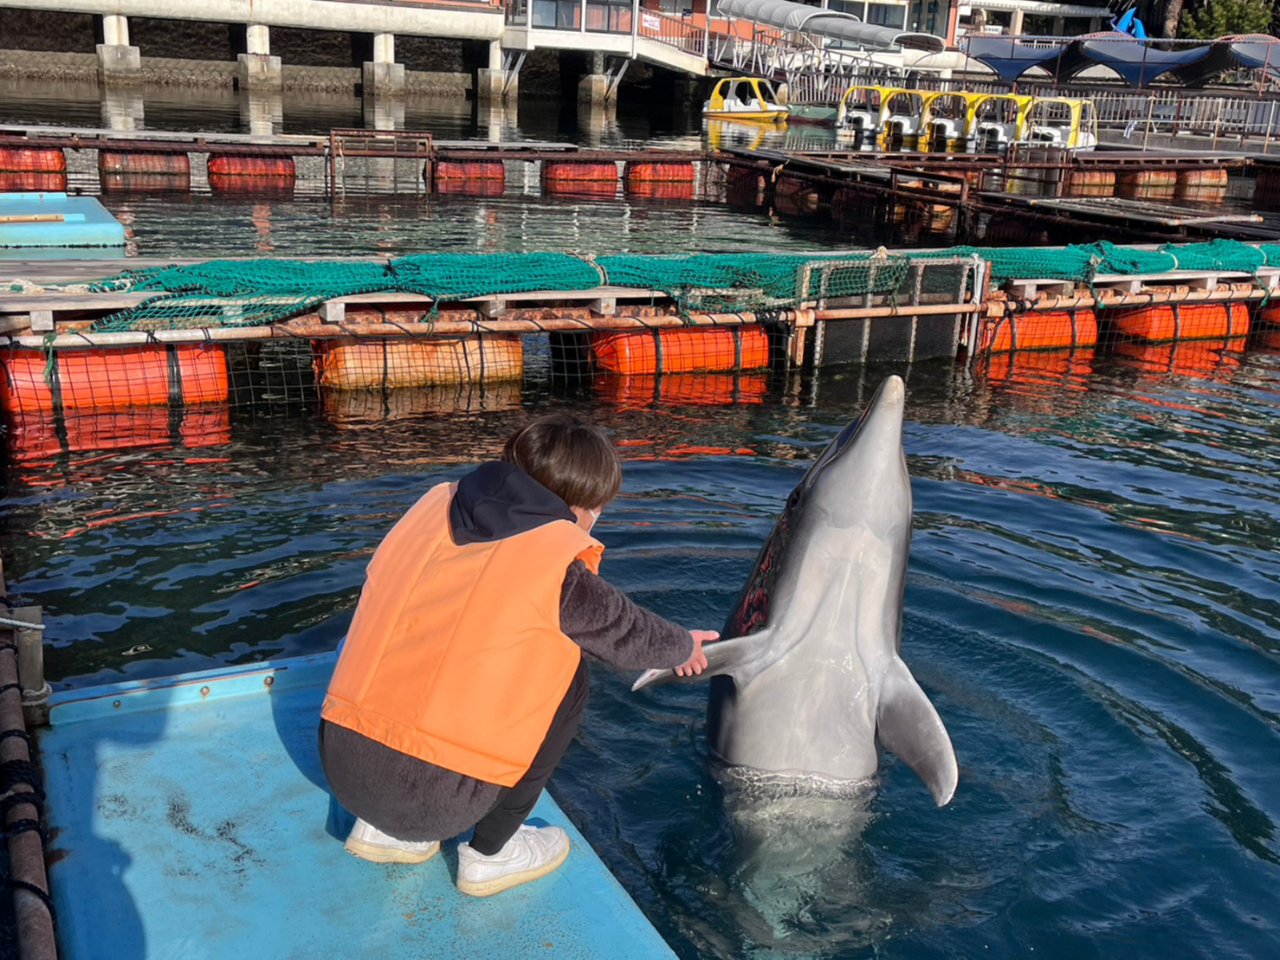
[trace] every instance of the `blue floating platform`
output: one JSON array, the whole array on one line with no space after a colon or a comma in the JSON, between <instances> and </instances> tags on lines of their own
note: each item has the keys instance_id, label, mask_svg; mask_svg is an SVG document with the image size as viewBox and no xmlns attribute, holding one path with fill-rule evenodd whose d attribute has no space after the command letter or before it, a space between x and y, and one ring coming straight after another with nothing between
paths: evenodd
<instances>
[{"instance_id":1,"label":"blue floating platform","mask_svg":"<svg viewBox=\"0 0 1280 960\"><path fill-rule=\"evenodd\" d=\"M48 799L50 881L57 910L61 955L69 960L88 958L366 957L391 958L671 958L667 945L546 793L532 816L566 827L574 847L564 866L545 879L484 899L467 898L454 888L455 846L422 865L377 865L349 856L341 845L352 818L330 798L319 761L317 739L319 707L336 659L333 654L63 692L53 698L51 725L38 733Z\"/></svg>"},{"instance_id":2,"label":"blue floating platform","mask_svg":"<svg viewBox=\"0 0 1280 960\"><path fill-rule=\"evenodd\" d=\"M87 247L124 248L126 241L124 228L94 197L72 196L58 192L42 193L0 193L0 248L23 249ZM10 218L44 217L53 219L10 220Z\"/></svg>"}]
</instances>

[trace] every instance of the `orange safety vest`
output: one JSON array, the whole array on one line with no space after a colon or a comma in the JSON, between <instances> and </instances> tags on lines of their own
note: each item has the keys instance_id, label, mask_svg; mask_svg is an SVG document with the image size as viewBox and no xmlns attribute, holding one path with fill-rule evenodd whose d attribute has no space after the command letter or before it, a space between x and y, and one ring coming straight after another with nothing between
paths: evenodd
<instances>
[{"instance_id":1,"label":"orange safety vest","mask_svg":"<svg viewBox=\"0 0 1280 960\"><path fill-rule=\"evenodd\" d=\"M556 520L505 539L455 546L447 516L455 485L440 484L424 495L392 529L371 558L367 579L322 708L322 717L401 752L452 771L503 786L512 786L524 775L539 749L580 662L581 650L560 628L560 594L566 570L576 557L596 573L604 546L569 520Z\"/></svg>"}]
</instances>

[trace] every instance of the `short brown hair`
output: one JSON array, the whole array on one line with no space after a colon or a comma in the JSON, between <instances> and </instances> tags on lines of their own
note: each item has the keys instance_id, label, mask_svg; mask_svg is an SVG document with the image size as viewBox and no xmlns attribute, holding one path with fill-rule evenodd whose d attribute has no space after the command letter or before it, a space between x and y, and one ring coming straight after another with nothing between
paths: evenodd
<instances>
[{"instance_id":1,"label":"short brown hair","mask_svg":"<svg viewBox=\"0 0 1280 960\"><path fill-rule=\"evenodd\" d=\"M500 457L502 461L515 464L552 492L561 497L567 505L590 509L600 509L616 496L621 486L621 465L615 449L602 429L564 414L553 414L538 418L509 438Z\"/></svg>"}]
</instances>

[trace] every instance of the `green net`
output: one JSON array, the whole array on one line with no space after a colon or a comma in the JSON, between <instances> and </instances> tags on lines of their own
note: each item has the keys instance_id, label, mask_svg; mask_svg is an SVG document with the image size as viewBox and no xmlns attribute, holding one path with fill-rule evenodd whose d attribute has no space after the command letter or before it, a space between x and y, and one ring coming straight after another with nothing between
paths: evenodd
<instances>
[{"instance_id":1,"label":"green net","mask_svg":"<svg viewBox=\"0 0 1280 960\"><path fill-rule=\"evenodd\" d=\"M790 305L818 297L832 298L897 291L911 266L908 257L873 257L870 253L829 255L772 254L665 256L618 255L589 260L564 254L536 253L528 254L452 254L418 255L387 261L224 260L130 272L96 283L95 291L157 292L155 297L94 323L98 331L145 330L266 325L299 316L334 298L376 292L404 292L424 295L437 304L466 298L537 291L582 291L608 284L656 291L672 298L681 310L744 310Z\"/></svg>"},{"instance_id":2,"label":"green net","mask_svg":"<svg viewBox=\"0 0 1280 960\"><path fill-rule=\"evenodd\" d=\"M157 291L157 296L94 323L95 331L175 329L212 326L227 327L272 324L310 311L329 299L366 293L401 292L421 294L439 302L497 294L550 290L587 290L601 285L601 275L589 262L566 254L534 253L526 254L445 254L413 256L387 261L303 261L281 260L218 261L132 272L97 284L101 290Z\"/></svg>"},{"instance_id":3,"label":"green net","mask_svg":"<svg viewBox=\"0 0 1280 960\"><path fill-rule=\"evenodd\" d=\"M1219 270L1254 274L1261 266L1280 266L1280 245L1259 246L1226 239L1216 239L1208 242L1187 244L1166 244L1157 249L1119 246L1107 241L1056 248L1013 248L955 247L948 252L959 255L976 255L990 263L992 282L998 285L1010 279L1058 279L1089 283L1099 276L1153 274L1180 270L1189 271Z\"/></svg>"},{"instance_id":4,"label":"green net","mask_svg":"<svg viewBox=\"0 0 1280 960\"><path fill-rule=\"evenodd\" d=\"M654 291L672 299L679 311L750 311L791 306L801 302L873 295L895 295L902 291L914 264L922 260L978 257L990 263L990 280L997 286L1010 279L1059 279L1088 284L1101 275L1157 274L1177 270L1218 270L1254 273L1263 266L1280 266L1280 245L1257 246L1229 240L1189 244L1167 244L1157 249L1118 246L1107 241L1059 248L954 247L942 252L809 254L736 254L649 256L622 254L590 259L555 253L499 254L428 254L383 261L224 260L130 272L96 283L94 290L155 293L135 306L98 320L92 328L101 331L147 330L268 325L309 313L329 299L362 294L399 292L423 295L435 305L469 298L541 291L586 291L604 284ZM937 269L924 275L919 292L932 293L955 285Z\"/></svg>"}]
</instances>

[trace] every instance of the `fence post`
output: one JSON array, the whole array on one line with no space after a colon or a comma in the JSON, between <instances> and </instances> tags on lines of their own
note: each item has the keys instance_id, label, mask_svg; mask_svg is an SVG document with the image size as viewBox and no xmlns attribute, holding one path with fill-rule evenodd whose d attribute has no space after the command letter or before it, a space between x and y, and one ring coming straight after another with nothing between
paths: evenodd
<instances>
[{"instance_id":1,"label":"fence post","mask_svg":"<svg viewBox=\"0 0 1280 960\"><path fill-rule=\"evenodd\" d=\"M1278 101L1272 101L1266 128L1263 147L1263 153L1266 154L1269 150L1269 146L1271 139L1275 121Z\"/></svg>"},{"instance_id":2,"label":"fence post","mask_svg":"<svg viewBox=\"0 0 1280 960\"><path fill-rule=\"evenodd\" d=\"M1155 96L1154 92L1148 92L1148 109L1144 133L1143 145L1144 152L1147 148L1152 122L1154 108Z\"/></svg>"},{"instance_id":3,"label":"fence post","mask_svg":"<svg viewBox=\"0 0 1280 960\"><path fill-rule=\"evenodd\" d=\"M1215 120L1212 148L1216 150L1218 145L1219 136L1223 110L1224 104L1223 98L1218 98L1218 108Z\"/></svg>"}]
</instances>

